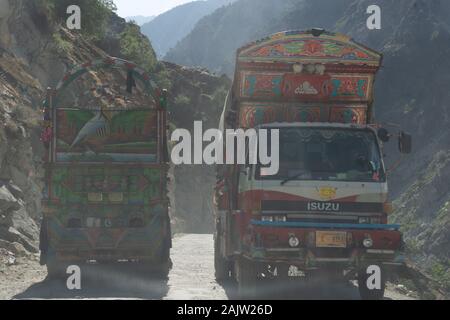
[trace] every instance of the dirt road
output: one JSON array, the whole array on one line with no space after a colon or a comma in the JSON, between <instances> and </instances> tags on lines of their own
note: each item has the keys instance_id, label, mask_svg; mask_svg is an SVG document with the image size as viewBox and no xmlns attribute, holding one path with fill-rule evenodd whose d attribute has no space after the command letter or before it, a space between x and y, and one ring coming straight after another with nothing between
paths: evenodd
<instances>
[{"instance_id":1,"label":"dirt road","mask_svg":"<svg viewBox=\"0 0 450 320\"><path fill-rule=\"evenodd\" d=\"M40 267L35 260L9 267L4 273L0 272L0 299L145 299L184 299L193 300L216 299L237 299L235 283L219 284L214 280L213 253L213 240L212 235L182 235L175 237L172 257L174 266L167 281L144 279L131 270L129 266L117 267L112 268L93 266L89 269L83 269L82 290L69 291L63 281L45 280L45 269ZM296 284L294 288L267 288L260 298L265 299L270 299L275 297L279 299L359 299L357 288L353 284L331 286L320 284L308 285L310 286ZM412 299L393 290L388 289L386 299Z\"/></svg>"}]
</instances>

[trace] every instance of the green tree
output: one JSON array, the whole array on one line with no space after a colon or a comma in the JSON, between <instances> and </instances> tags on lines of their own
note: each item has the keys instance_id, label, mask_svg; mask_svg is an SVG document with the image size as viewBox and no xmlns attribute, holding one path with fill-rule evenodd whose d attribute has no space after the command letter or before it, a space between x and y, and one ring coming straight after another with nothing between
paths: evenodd
<instances>
[{"instance_id":1,"label":"green tree","mask_svg":"<svg viewBox=\"0 0 450 320\"><path fill-rule=\"evenodd\" d=\"M127 59L132 61L142 67L145 71L150 72L154 71L155 67L157 63L156 55L151 45L150 41L146 37L141 34L139 26L138 26L133 23L128 23L125 29L120 36L120 42L121 52L123 56Z\"/></svg>"}]
</instances>

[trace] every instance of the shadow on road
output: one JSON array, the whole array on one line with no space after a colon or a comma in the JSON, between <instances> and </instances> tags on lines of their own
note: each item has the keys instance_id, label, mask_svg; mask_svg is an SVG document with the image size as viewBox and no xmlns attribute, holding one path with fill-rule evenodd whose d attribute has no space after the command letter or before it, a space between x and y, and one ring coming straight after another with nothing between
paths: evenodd
<instances>
[{"instance_id":1,"label":"shadow on road","mask_svg":"<svg viewBox=\"0 0 450 320\"><path fill-rule=\"evenodd\" d=\"M168 281L156 278L152 278L134 270L133 266L107 266L91 265L82 267L81 290L67 290L66 279L46 279L42 282L33 285L23 292L14 297L16 299L117 299L136 299L159 300L166 296L168 292Z\"/></svg>"},{"instance_id":2,"label":"shadow on road","mask_svg":"<svg viewBox=\"0 0 450 320\"><path fill-rule=\"evenodd\" d=\"M358 288L350 282L346 283L333 283L317 280L310 281L297 279L293 279L290 281L278 281L264 280L258 282L256 296L249 297L250 299L267 300L360 300L360 297ZM240 298L237 289L237 284L233 281L229 280L221 283L229 299L234 300L239 300Z\"/></svg>"}]
</instances>

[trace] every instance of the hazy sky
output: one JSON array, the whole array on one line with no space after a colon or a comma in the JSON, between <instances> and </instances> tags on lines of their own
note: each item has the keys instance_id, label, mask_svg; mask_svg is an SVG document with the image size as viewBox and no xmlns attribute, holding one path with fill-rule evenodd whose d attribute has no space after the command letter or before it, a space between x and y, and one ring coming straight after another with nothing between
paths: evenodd
<instances>
[{"instance_id":1,"label":"hazy sky","mask_svg":"<svg viewBox=\"0 0 450 320\"><path fill-rule=\"evenodd\" d=\"M152 16L160 14L174 7L188 2L192 2L194 0L114 0L114 1L118 8L117 15L124 17L141 15L144 16Z\"/></svg>"}]
</instances>

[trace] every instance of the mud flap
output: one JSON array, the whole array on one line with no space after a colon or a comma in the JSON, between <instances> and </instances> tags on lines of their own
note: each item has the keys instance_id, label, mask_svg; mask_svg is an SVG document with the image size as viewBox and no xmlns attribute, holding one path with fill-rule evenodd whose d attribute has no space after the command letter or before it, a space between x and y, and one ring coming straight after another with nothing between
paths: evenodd
<instances>
[{"instance_id":1,"label":"mud flap","mask_svg":"<svg viewBox=\"0 0 450 320\"><path fill-rule=\"evenodd\" d=\"M254 299L257 294L257 284L258 279L257 274L257 267L255 263L245 258L240 257L236 262L236 271L235 269L237 284L238 282L238 292L241 299Z\"/></svg>"},{"instance_id":2,"label":"mud flap","mask_svg":"<svg viewBox=\"0 0 450 320\"><path fill-rule=\"evenodd\" d=\"M40 259L40 265L43 266L47 264L49 247L48 234L48 226L47 219L43 217L41 224L39 239Z\"/></svg>"}]
</instances>

